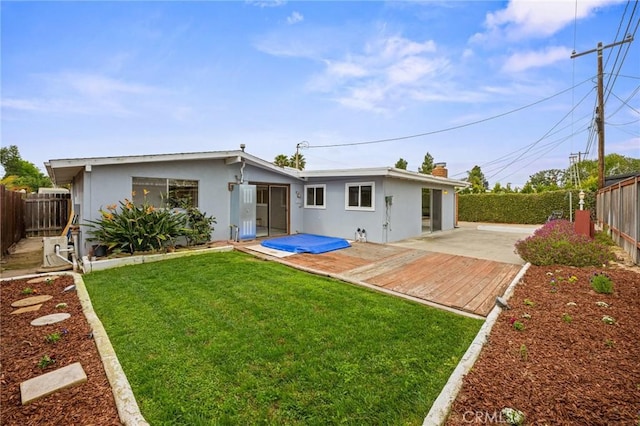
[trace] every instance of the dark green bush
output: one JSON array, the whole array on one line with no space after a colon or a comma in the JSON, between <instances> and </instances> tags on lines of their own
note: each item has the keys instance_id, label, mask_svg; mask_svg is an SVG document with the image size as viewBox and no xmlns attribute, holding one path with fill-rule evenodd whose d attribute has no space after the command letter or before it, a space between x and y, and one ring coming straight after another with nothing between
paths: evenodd
<instances>
[{"instance_id":1,"label":"dark green bush","mask_svg":"<svg viewBox=\"0 0 640 426\"><path fill-rule=\"evenodd\" d=\"M206 213L200 212L197 208L191 207L186 210L187 226L184 232L188 245L194 245L206 243L210 240L211 233L213 229L213 224L217 223L214 217L207 217Z\"/></svg>"},{"instance_id":2,"label":"dark green bush","mask_svg":"<svg viewBox=\"0 0 640 426\"><path fill-rule=\"evenodd\" d=\"M579 207L579 191L571 190L571 197L572 202L570 206L569 191L562 190L530 194L514 193L459 194L458 207L459 221L502 223L535 224L545 223L553 211L562 211L564 220L569 218L571 208L576 211ZM585 203L584 208L591 211L593 220L595 220L595 194L588 191L585 195Z\"/></svg>"},{"instance_id":3,"label":"dark green bush","mask_svg":"<svg viewBox=\"0 0 640 426\"><path fill-rule=\"evenodd\" d=\"M553 265L557 264L580 267L585 266L599 266L607 263L615 258L609 247L587 237L576 233L573 224L566 220L555 220L549 222L539 229L531 236L516 243L515 248L516 252L522 259L535 265Z\"/></svg>"}]
</instances>

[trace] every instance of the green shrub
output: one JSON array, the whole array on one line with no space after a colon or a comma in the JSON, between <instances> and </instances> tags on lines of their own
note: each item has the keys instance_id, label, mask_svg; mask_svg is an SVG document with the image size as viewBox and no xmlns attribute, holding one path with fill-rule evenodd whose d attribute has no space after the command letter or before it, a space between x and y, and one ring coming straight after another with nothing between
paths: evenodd
<instances>
[{"instance_id":1,"label":"green shrub","mask_svg":"<svg viewBox=\"0 0 640 426\"><path fill-rule=\"evenodd\" d=\"M207 218L206 213L200 212L197 208L191 207L186 210L187 228L183 231L189 245L194 245L206 243L210 240L211 233L214 228L212 227L216 222L215 218L211 216Z\"/></svg>"},{"instance_id":2,"label":"green shrub","mask_svg":"<svg viewBox=\"0 0 640 426\"><path fill-rule=\"evenodd\" d=\"M45 336L45 341L48 343L54 343L58 342L61 338L61 334L58 332L54 332Z\"/></svg>"},{"instance_id":3,"label":"green shrub","mask_svg":"<svg viewBox=\"0 0 640 426\"><path fill-rule=\"evenodd\" d=\"M612 246L616 245L614 241L612 239L607 233L602 231L597 231L599 232L595 232L594 237L595 241L607 246Z\"/></svg>"},{"instance_id":4,"label":"green shrub","mask_svg":"<svg viewBox=\"0 0 640 426\"><path fill-rule=\"evenodd\" d=\"M130 253L142 251L155 251L166 247L175 245L175 240L185 234L186 222L185 214L175 210L156 208L147 202L146 197L143 204L137 206L127 199L119 202L120 208L115 205L107 206L107 210L100 210L101 219L93 221L87 221L87 226L91 228L89 232L92 240L98 241L109 249Z\"/></svg>"},{"instance_id":5,"label":"green shrub","mask_svg":"<svg viewBox=\"0 0 640 426\"><path fill-rule=\"evenodd\" d=\"M590 284L594 291L601 294L613 294L613 282L605 273L601 272L602 273L595 273L590 279Z\"/></svg>"},{"instance_id":6,"label":"green shrub","mask_svg":"<svg viewBox=\"0 0 640 426\"><path fill-rule=\"evenodd\" d=\"M568 219L570 210L578 208L578 190L560 190L558 191L547 191L539 193L493 193L471 194L460 194L458 204L459 221L525 224L544 224L553 211L563 211L563 218ZM596 197L595 193L587 191L585 195L585 203L584 208L591 211L592 220L595 220L595 207ZM570 204L568 192L572 193L572 204Z\"/></svg>"},{"instance_id":7,"label":"green shrub","mask_svg":"<svg viewBox=\"0 0 640 426\"><path fill-rule=\"evenodd\" d=\"M609 247L587 237L576 233L573 224L566 220L555 220L549 222L539 229L531 236L523 240L519 240L515 246L515 251L522 259L535 265L550 265L559 264L578 267L603 265L615 258Z\"/></svg>"},{"instance_id":8,"label":"green shrub","mask_svg":"<svg viewBox=\"0 0 640 426\"><path fill-rule=\"evenodd\" d=\"M183 236L186 238L188 246L206 243L210 240L211 234L214 228L213 226L216 222L215 218L211 216L207 217L205 213L201 212L198 208L192 206L192 201L190 197L179 198L170 198L166 199L168 208L177 208L185 212L185 227L183 230Z\"/></svg>"}]
</instances>

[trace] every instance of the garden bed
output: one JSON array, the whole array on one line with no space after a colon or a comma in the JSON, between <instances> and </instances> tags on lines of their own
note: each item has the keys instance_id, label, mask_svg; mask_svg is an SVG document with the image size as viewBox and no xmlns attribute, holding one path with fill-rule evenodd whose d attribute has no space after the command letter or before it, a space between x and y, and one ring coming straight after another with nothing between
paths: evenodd
<instances>
[{"instance_id":1,"label":"garden bed","mask_svg":"<svg viewBox=\"0 0 640 426\"><path fill-rule=\"evenodd\" d=\"M527 425L637 425L640 420L640 336L640 274L637 269L607 268L606 273L614 283L614 294L596 294L589 282L595 272L603 272L602 268L587 267L579 268L560 266L531 266L515 290L509 302L512 308L501 313L480 356L467 376L454 404L447 425L505 423L507 418L500 412L504 408L513 408L525 413Z\"/></svg>"},{"instance_id":2,"label":"garden bed","mask_svg":"<svg viewBox=\"0 0 640 426\"><path fill-rule=\"evenodd\" d=\"M29 278L1 281L2 304L0 308L0 335L2 343L0 354L1 372L0 425L57 425L61 424L76 425L120 425L119 419L113 395L87 321L75 291L62 292L65 287L74 284L73 276L64 275L52 281L28 284ZM21 403L20 383L43 374L71 364L79 361L87 376L87 382L75 387L62 390L27 405ZM52 295L52 299L44 303L39 310L15 315L10 314L17 308L10 307L12 302L34 295ZM72 314L70 318L55 324L39 327L30 326L33 319L46 315L61 312ZM36 291L31 294L22 294L26 287ZM66 307L55 308L60 303L67 303ZM45 356L55 362L44 362Z\"/></svg>"}]
</instances>

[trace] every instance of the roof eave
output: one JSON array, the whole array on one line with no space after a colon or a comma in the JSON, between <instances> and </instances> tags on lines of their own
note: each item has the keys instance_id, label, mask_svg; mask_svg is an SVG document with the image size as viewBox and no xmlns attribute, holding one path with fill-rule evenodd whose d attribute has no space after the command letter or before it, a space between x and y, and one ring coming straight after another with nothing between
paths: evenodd
<instances>
[{"instance_id":1,"label":"roof eave","mask_svg":"<svg viewBox=\"0 0 640 426\"><path fill-rule=\"evenodd\" d=\"M464 181L413 172L408 171L391 167L379 167L377 168L345 169L333 170L302 171L300 174L302 177L313 178L348 177L367 177L374 176L391 177L401 179L459 187L468 187L470 184Z\"/></svg>"},{"instance_id":2,"label":"roof eave","mask_svg":"<svg viewBox=\"0 0 640 426\"><path fill-rule=\"evenodd\" d=\"M95 157L68 159L52 159L45 163L48 174L57 185L62 185L70 183L73 177L87 167L108 165L146 163L151 162L164 162L180 160L227 160L231 159L230 164L237 162L244 161L257 167L269 170L295 178L300 179L299 171L289 168L283 168L266 161L240 150L233 151L222 151L187 153L161 154L108 157ZM65 179L61 178L60 173L56 173L56 170L61 170L66 168ZM57 179L63 179L58 182Z\"/></svg>"}]
</instances>

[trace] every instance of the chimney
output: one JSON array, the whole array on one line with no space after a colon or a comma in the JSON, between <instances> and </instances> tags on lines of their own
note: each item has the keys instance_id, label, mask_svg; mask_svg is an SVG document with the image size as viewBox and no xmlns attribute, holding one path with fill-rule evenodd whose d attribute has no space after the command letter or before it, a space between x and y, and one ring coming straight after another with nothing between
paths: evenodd
<instances>
[{"instance_id":1,"label":"chimney","mask_svg":"<svg viewBox=\"0 0 640 426\"><path fill-rule=\"evenodd\" d=\"M448 176L448 171L446 168L446 163L442 162L443 163L436 163L434 168L432 171L432 175L435 176L447 178Z\"/></svg>"}]
</instances>

